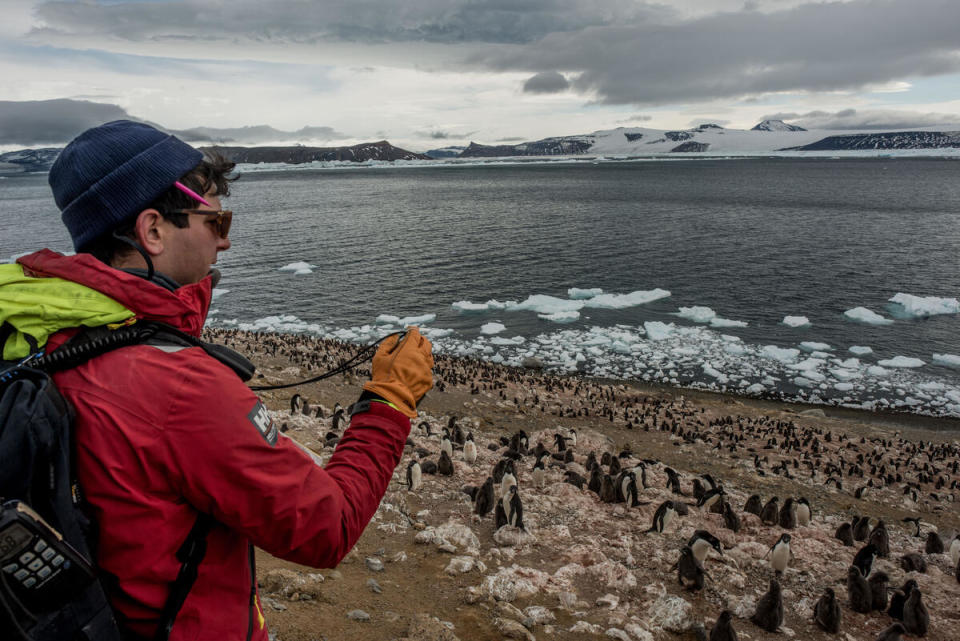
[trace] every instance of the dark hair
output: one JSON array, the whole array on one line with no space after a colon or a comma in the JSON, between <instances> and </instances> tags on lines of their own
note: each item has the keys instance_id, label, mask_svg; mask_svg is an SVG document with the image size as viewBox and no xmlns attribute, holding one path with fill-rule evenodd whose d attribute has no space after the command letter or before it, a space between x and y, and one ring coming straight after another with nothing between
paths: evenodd
<instances>
[{"instance_id":1,"label":"dark hair","mask_svg":"<svg viewBox=\"0 0 960 641\"><path fill-rule=\"evenodd\" d=\"M231 182L238 178L229 175L236 165L216 150L207 150L204 158L197 167L180 178L180 182L199 194L204 195L213 188L216 195L222 197L229 196ZM135 240L134 227L138 216L133 216L111 232L104 235L91 243L84 253L90 253L100 261L109 265L135 251L129 244L114 237L112 233ZM196 201L172 186L142 209L157 209L163 218L179 228L186 228L189 224L188 215L180 213L169 213L178 209L188 209L197 205Z\"/></svg>"}]
</instances>

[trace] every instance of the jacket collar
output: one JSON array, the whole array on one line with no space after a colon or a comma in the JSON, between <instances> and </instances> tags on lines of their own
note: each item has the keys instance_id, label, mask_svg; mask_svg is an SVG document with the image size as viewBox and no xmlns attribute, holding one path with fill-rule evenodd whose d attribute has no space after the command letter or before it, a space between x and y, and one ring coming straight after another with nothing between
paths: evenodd
<instances>
[{"instance_id":1,"label":"jacket collar","mask_svg":"<svg viewBox=\"0 0 960 641\"><path fill-rule=\"evenodd\" d=\"M88 254L65 256L46 248L17 260L32 277L57 277L86 286L108 296L134 312L139 319L158 321L168 324L188 334L198 337L202 330L211 301L213 285L211 277L207 276L198 283L182 286L172 291L133 274L110 267Z\"/></svg>"}]
</instances>

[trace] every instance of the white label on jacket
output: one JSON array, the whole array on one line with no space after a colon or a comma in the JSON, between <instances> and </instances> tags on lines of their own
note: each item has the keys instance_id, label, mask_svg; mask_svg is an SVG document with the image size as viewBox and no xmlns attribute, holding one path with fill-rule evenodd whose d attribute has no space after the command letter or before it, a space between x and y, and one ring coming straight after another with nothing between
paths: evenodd
<instances>
[{"instance_id":1,"label":"white label on jacket","mask_svg":"<svg viewBox=\"0 0 960 641\"><path fill-rule=\"evenodd\" d=\"M271 447L275 446L277 442L279 432L267 409L259 400L248 415L248 418Z\"/></svg>"}]
</instances>

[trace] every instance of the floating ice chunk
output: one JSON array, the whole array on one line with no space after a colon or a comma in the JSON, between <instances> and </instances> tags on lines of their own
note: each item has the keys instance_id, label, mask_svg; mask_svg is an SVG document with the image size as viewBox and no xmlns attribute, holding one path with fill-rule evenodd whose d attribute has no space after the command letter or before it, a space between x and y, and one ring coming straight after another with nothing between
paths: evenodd
<instances>
[{"instance_id":1,"label":"floating ice chunk","mask_svg":"<svg viewBox=\"0 0 960 641\"><path fill-rule=\"evenodd\" d=\"M886 325L893 324L894 321L883 317L876 313L864 307L857 307L844 312L844 316L850 320L872 325Z\"/></svg>"},{"instance_id":2,"label":"floating ice chunk","mask_svg":"<svg viewBox=\"0 0 960 641\"><path fill-rule=\"evenodd\" d=\"M808 352L823 351L828 351L833 349L829 344L809 341L805 341L800 343L800 349Z\"/></svg>"},{"instance_id":3,"label":"floating ice chunk","mask_svg":"<svg viewBox=\"0 0 960 641\"><path fill-rule=\"evenodd\" d=\"M865 346L859 346L855 345L850 347L849 351L859 356L865 355L873 353L872 348Z\"/></svg>"},{"instance_id":4,"label":"floating ice chunk","mask_svg":"<svg viewBox=\"0 0 960 641\"><path fill-rule=\"evenodd\" d=\"M799 387L808 387L806 388L815 387L815 382L806 377L799 376L794 378L792 382Z\"/></svg>"},{"instance_id":5,"label":"floating ice chunk","mask_svg":"<svg viewBox=\"0 0 960 641\"><path fill-rule=\"evenodd\" d=\"M782 348L772 345L767 345L762 348L760 355L765 358L778 361L786 364L795 363L799 355L799 350L791 348Z\"/></svg>"},{"instance_id":6,"label":"floating ice chunk","mask_svg":"<svg viewBox=\"0 0 960 641\"><path fill-rule=\"evenodd\" d=\"M667 339L673 335L676 326L672 323L667 324L659 321L648 321L643 324L648 338L655 341Z\"/></svg>"},{"instance_id":7,"label":"floating ice chunk","mask_svg":"<svg viewBox=\"0 0 960 641\"><path fill-rule=\"evenodd\" d=\"M897 368L916 368L924 366L926 363L920 359L901 356L897 356L891 359L887 359L878 361L878 364L884 367Z\"/></svg>"},{"instance_id":8,"label":"floating ice chunk","mask_svg":"<svg viewBox=\"0 0 960 641\"><path fill-rule=\"evenodd\" d=\"M745 389L745 393L750 394L760 394L766 391L766 387L759 383L754 383Z\"/></svg>"},{"instance_id":9,"label":"floating ice chunk","mask_svg":"<svg viewBox=\"0 0 960 641\"><path fill-rule=\"evenodd\" d=\"M733 335L721 334L721 339L724 341L729 343L734 342L742 342L742 338Z\"/></svg>"},{"instance_id":10,"label":"floating ice chunk","mask_svg":"<svg viewBox=\"0 0 960 641\"><path fill-rule=\"evenodd\" d=\"M949 354L933 354L933 362L937 364L955 368L960 368L960 356Z\"/></svg>"},{"instance_id":11,"label":"floating ice chunk","mask_svg":"<svg viewBox=\"0 0 960 641\"><path fill-rule=\"evenodd\" d=\"M841 381L846 381L861 377L860 376L860 373L846 369L837 368L830 370L830 374L835 378Z\"/></svg>"},{"instance_id":12,"label":"floating ice chunk","mask_svg":"<svg viewBox=\"0 0 960 641\"><path fill-rule=\"evenodd\" d=\"M506 309L508 305L517 304L513 301L501 302L494 299L483 303L474 303L464 300L455 302L450 306L454 309L462 313L481 312L495 310L501 310Z\"/></svg>"},{"instance_id":13,"label":"floating ice chunk","mask_svg":"<svg viewBox=\"0 0 960 641\"><path fill-rule=\"evenodd\" d=\"M640 305L671 296L669 291L658 288L653 290L645 291L638 290L627 294L601 294L583 301L585 306L590 308L621 309Z\"/></svg>"},{"instance_id":14,"label":"floating ice chunk","mask_svg":"<svg viewBox=\"0 0 960 641\"><path fill-rule=\"evenodd\" d=\"M846 382L838 382L833 387L839 391L850 391L854 388L853 384Z\"/></svg>"},{"instance_id":15,"label":"floating ice chunk","mask_svg":"<svg viewBox=\"0 0 960 641\"><path fill-rule=\"evenodd\" d=\"M482 334L491 335L496 334L505 330L506 326L498 322L492 322L481 325L480 331Z\"/></svg>"},{"instance_id":16,"label":"floating ice chunk","mask_svg":"<svg viewBox=\"0 0 960 641\"><path fill-rule=\"evenodd\" d=\"M284 271L293 272L294 275L300 275L313 273L312 270L317 266L301 261L288 264L279 268L279 271Z\"/></svg>"},{"instance_id":17,"label":"floating ice chunk","mask_svg":"<svg viewBox=\"0 0 960 641\"><path fill-rule=\"evenodd\" d=\"M810 322L808 318L804 316L785 316L782 321L782 324L795 328L809 326Z\"/></svg>"},{"instance_id":18,"label":"floating ice chunk","mask_svg":"<svg viewBox=\"0 0 960 641\"><path fill-rule=\"evenodd\" d=\"M588 289L574 288L569 288L567 292L569 298L575 300L589 299L603 293L602 288L592 288Z\"/></svg>"},{"instance_id":19,"label":"floating ice chunk","mask_svg":"<svg viewBox=\"0 0 960 641\"><path fill-rule=\"evenodd\" d=\"M738 356L742 355L746 353L746 349L742 345L734 343L729 343L724 346L724 351L728 353L733 355Z\"/></svg>"},{"instance_id":20,"label":"floating ice chunk","mask_svg":"<svg viewBox=\"0 0 960 641\"><path fill-rule=\"evenodd\" d=\"M695 306L691 307L680 307L677 316L699 323L707 323L716 317L716 313L711 308L702 306Z\"/></svg>"},{"instance_id":21,"label":"floating ice chunk","mask_svg":"<svg viewBox=\"0 0 960 641\"><path fill-rule=\"evenodd\" d=\"M215 300L231 291L229 289L217 288L212 289L212 299Z\"/></svg>"},{"instance_id":22,"label":"floating ice chunk","mask_svg":"<svg viewBox=\"0 0 960 641\"><path fill-rule=\"evenodd\" d=\"M749 322L714 317L710 322L711 327L721 328L726 327L747 327Z\"/></svg>"},{"instance_id":23,"label":"floating ice chunk","mask_svg":"<svg viewBox=\"0 0 960 641\"><path fill-rule=\"evenodd\" d=\"M509 345L511 346L520 345L524 343L526 339L522 336L516 336L512 338L505 338L497 336L491 339L491 344L501 346L505 346Z\"/></svg>"},{"instance_id":24,"label":"floating ice chunk","mask_svg":"<svg viewBox=\"0 0 960 641\"><path fill-rule=\"evenodd\" d=\"M562 312L578 311L584 307L584 301L574 301L555 297L547 295L538 294L529 296L527 299L519 303L513 303L507 307L507 311L522 311L526 310L536 312L540 314L551 314Z\"/></svg>"},{"instance_id":25,"label":"floating ice chunk","mask_svg":"<svg viewBox=\"0 0 960 641\"><path fill-rule=\"evenodd\" d=\"M455 332L451 329L429 328L425 327L420 329L421 333L432 341L449 337Z\"/></svg>"},{"instance_id":26,"label":"floating ice chunk","mask_svg":"<svg viewBox=\"0 0 960 641\"><path fill-rule=\"evenodd\" d=\"M702 367L705 374L712 377L717 379L718 383L723 384L727 383L729 379L726 375L716 369L709 363L704 363Z\"/></svg>"},{"instance_id":27,"label":"floating ice chunk","mask_svg":"<svg viewBox=\"0 0 960 641\"><path fill-rule=\"evenodd\" d=\"M880 377L889 375L890 371L878 365L874 365L867 368L867 374Z\"/></svg>"},{"instance_id":28,"label":"floating ice chunk","mask_svg":"<svg viewBox=\"0 0 960 641\"><path fill-rule=\"evenodd\" d=\"M960 313L960 302L957 298L919 297L903 293L899 293L888 300L896 306L891 306L891 313L909 318L920 318L943 314L955 314Z\"/></svg>"},{"instance_id":29,"label":"floating ice chunk","mask_svg":"<svg viewBox=\"0 0 960 641\"><path fill-rule=\"evenodd\" d=\"M538 314L538 317L542 319L559 323L567 323L577 321L580 317L580 312L576 311L562 311L548 314Z\"/></svg>"}]
</instances>

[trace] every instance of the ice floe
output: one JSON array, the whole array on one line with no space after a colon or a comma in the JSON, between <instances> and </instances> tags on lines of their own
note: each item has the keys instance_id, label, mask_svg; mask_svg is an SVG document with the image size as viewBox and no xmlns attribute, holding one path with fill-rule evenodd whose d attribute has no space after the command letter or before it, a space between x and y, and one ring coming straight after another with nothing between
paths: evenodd
<instances>
[{"instance_id":1,"label":"ice floe","mask_svg":"<svg viewBox=\"0 0 960 641\"><path fill-rule=\"evenodd\" d=\"M949 354L933 354L933 362L937 364L955 368L960 368L960 356Z\"/></svg>"},{"instance_id":2,"label":"ice floe","mask_svg":"<svg viewBox=\"0 0 960 641\"><path fill-rule=\"evenodd\" d=\"M279 271L291 272L295 275L301 275L314 273L311 271L317 266L302 261L290 263L279 268Z\"/></svg>"},{"instance_id":3,"label":"ice floe","mask_svg":"<svg viewBox=\"0 0 960 641\"><path fill-rule=\"evenodd\" d=\"M873 353L873 349L867 346L859 346L855 345L848 348L848 351L857 355L861 356Z\"/></svg>"},{"instance_id":4,"label":"ice floe","mask_svg":"<svg viewBox=\"0 0 960 641\"><path fill-rule=\"evenodd\" d=\"M782 321L782 324L795 328L810 326L811 324L809 320L806 316L785 316Z\"/></svg>"},{"instance_id":5,"label":"ice floe","mask_svg":"<svg viewBox=\"0 0 960 641\"><path fill-rule=\"evenodd\" d=\"M864 307L857 307L844 312L844 316L849 319L854 321L872 325L889 325L895 321L886 318Z\"/></svg>"},{"instance_id":6,"label":"ice floe","mask_svg":"<svg viewBox=\"0 0 960 641\"><path fill-rule=\"evenodd\" d=\"M960 302L957 298L921 297L903 293L898 293L889 299L891 314L904 318L923 318L935 315L952 314L960 313Z\"/></svg>"},{"instance_id":7,"label":"ice floe","mask_svg":"<svg viewBox=\"0 0 960 641\"><path fill-rule=\"evenodd\" d=\"M386 314L381 314L375 319L375 323L379 325L391 325L403 327L410 326L419 326L436 320L436 314L427 314L416 316L402 317Z\"/></svg>"},{"instance_id":8,"label":"ice floe","mask_svg":"<svg viewBox=\"0 0 960 641\"><path fill-rule=\"evenodd\" d=\"M482 325L480 329L481 334L490 335L496 334L501 332L505 330L506 326L501 323L497 322L490 322Z\"/></svg>"},{"instance_id":9,"label":"ice floe","mask_svg":"<svg viewBox=\"0 0 960 641\"><path fill-rule=\"evenodd\" d=\"M883 367L894 368L916 368L924 366L926 363L920 359L902 356L897 356L891 359L887 359L878 361L878 364Z\"/></svg>"}]
</instances>

